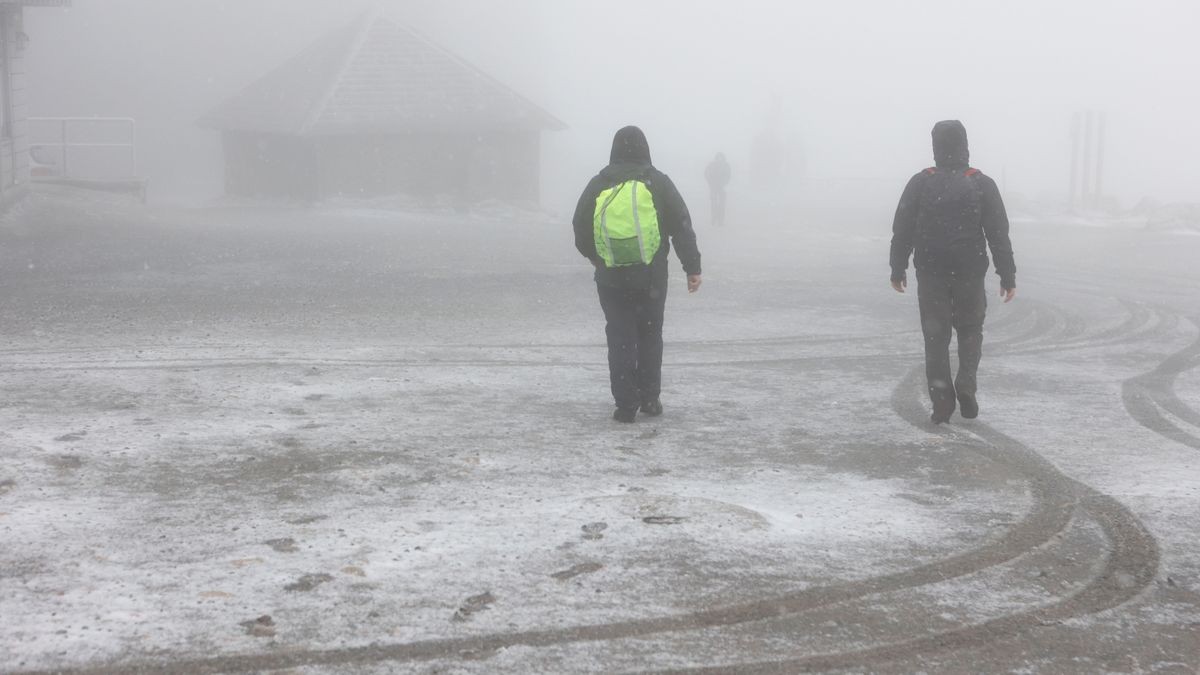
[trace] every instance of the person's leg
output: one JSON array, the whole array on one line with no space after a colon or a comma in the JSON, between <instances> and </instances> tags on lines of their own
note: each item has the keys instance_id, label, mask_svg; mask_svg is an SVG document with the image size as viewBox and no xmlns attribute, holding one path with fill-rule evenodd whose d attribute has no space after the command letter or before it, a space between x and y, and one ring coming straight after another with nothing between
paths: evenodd
<instances>
[{"instance_id":1,"label":"person's leg","mask_svg":"<svg viewBox=\"0 0 1200 675\"><path fill-rule=\"evenodd\" d=\"M955 388L964 416L970 418L976 416L978 411L975 397L977 392L977 373L982 353L983 329L986 313L986 295L985 280L983 276L970 276L957 278L953 284L953 322L958 341L959 367L955 382Z\"/></svg>"},{"instance_id":2,"label":"person's leg","mask_svg":"<svg viewBox=\"0 0 1200 675\"><path fill-rule=\"evenodd\" d=\"M925 355L928 390L933 407L933 421L938 422L948 421L956 407L949 354L949 346L952 334L952 298L949 282L946 277L917 271L918 295L922 329L925 341Z\"/></svg>"},{"instance_id":3,"label":"person's leg","mask_svg":"<svg viewBox=\"0 0 1200 675\"><path fill-rule=\"evenodd\" d=\"M638 361L638 333L636 309L636 298L630 297L628 291L597 285L600 302L605 315L611 390L617 408L625 410L635 410L641 403L635 375Z\"/></svg>"},{"instance_id":4,"label":"person's leg","mask_svg":"<svg viewBox=\"0 0 1200 675\"><path fill-rule=\"evenodd\" d=\"M726 193L725 189L721 188L713 191L713 221L715 226L724 226L726 218Z\"/></svg>"},{"instance_id":5,"label":"person's leg","mask_svg":"<svg viewBox=\"0 0 1200 675\"><path fill-rule=\"evenodd\" d=\"M661 373L663 353L663 330L666 295L666 288L652 288L644 295L639 303L638 320L638 345L637 384L643 406L657 402L661 392Z\"/></svg>"}]
</instances>

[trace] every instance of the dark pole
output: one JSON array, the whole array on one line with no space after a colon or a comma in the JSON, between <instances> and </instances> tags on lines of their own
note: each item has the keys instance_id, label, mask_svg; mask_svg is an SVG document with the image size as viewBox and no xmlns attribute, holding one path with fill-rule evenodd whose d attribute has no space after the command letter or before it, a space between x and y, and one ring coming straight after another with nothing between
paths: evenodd
<instances>
[{"instance_id":1,"label":"dark pole","mask_svg":"<svg viewBox=\"0 0 1200 675\"><path fill-rule=\"evenodd\" d=\"M1103 174L1106 149L1106 139L1107 113L1100 113L1099 118L1099 122L1097 146L1097 152L1095 184L1095 202L1100 206L1103 198Z\"/></svg>"},{"instance_id":2,"label":"dark pole","mask_svg":"<svg viewBox=\"0 0 1200 675\"><path fill-rule=\"evenodd\" d=\"M1071 140L1071 156L1069 198L1069 206L1073 209L1079 205L1079 166L1081 131L1081 117L1079 112L1075 112L1072 117Z\"/></svg>"},{"instance_id":3,"label":"dark pole","mask_svg":"<svg viewBox=\"0 0 1200 675\"><path fill-rule=\"evenodd\" d=\"M1083 152L1082 201L1083 208L1090 208L1092 204L1092 197L1091 193L1092 183L1094 131L1095 123L1095 116L1094 111L1086 111L1085 116L1084 139Z\"/></svg>"}]
</instances>

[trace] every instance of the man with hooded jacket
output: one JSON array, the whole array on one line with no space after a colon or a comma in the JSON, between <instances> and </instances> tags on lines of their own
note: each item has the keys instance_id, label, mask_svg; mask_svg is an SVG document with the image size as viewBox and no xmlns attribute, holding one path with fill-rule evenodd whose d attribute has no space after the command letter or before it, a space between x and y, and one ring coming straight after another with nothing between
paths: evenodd
<instances>
[{"instance_id":1,"label":"man with hooded jacket","mask_svg":"<svg viewBox=\"0 0 1200 675\"><path fill-rule=\"evenodd\" d=\"M720 227L724 225L726 219L727 187L731 179L732 174L731 167L723 153L717 153L714 159L706 168L705 177L710 189L711 213L711 221L714 226Z\"/></svg>"},{"instance_id":2,"label":"man with hooded jacket","mask_svg":"<svg viewBox=\"0 0 1200 675\"><path fill-rule=\"evenodd\" d=\"M672 242L687 275L688 292L696 292L701 286L701 258L687 205L671 180L652 165L647 139L641 129L631 126L618 130L613 141L609 164L592 179L582 193L573 220L576 249L593 264L600 303L605 315L611 390L617 406L612 419L626 423L634 422L638 411L651 416L661 415L663 410L660 400L663 341L662 335L668 275L668 256Z\"/></svg>"},{"instance_id":3,"label":"man with hooded jacket","mask_svg":"<svg viewBox=\"0 0 1200 675\"><path fill-rule=\"evenodd\" d=\"M905 188L895 215L890 257L892 287L898 292L905 293L909 258L914 252L921 322L925 341L926 375L933 408L931 420L935 425L949 421L958 402L963 418L974 419L979 413L977 398L977 371L982 351L982 332L986 310L985 278L989 263L987 248L991 251L1005 304L1016 296L1015 267L1005 207L995 181L970 166L966 129L959 120L940 121L933 128L932 137L936 166L914 175ZM952 379L949 347L952 330L957 333L959 364L957 376Z\"/></svg>"}]
</instances>

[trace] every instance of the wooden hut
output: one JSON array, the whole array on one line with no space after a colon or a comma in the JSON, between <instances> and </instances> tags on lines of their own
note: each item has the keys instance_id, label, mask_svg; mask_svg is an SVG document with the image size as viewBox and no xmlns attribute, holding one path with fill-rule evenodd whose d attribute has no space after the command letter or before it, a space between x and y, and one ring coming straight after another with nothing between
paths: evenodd
<instances>
[{"instance_id":1,"label":"wooden hut","mask_svg":"<svg viewBox=\"0 0 1200 675\"><path fill-rule=\"evenodd\" d=\"M412 29L379 16L370 16L330 35L216 108L201 120L201 125L223 133L226 190L231 195L312 200L341 195L370 196L405 193L425 198L448 195L458 200L496 199L535 202L539 197L541 133L565 128L564 124L520 95Z\"/></svg>"}]
</instances>

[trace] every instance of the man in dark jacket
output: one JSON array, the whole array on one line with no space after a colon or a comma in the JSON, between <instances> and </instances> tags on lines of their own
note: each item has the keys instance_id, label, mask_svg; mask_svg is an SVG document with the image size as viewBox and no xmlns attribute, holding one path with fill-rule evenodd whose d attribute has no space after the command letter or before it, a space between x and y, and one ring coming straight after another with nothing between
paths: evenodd
<instances>
[{"instance_id":1,"label":"man in dark jacket","mask_svg":"<svg viewBox=\"0 0 1200 675\"><path fill-rule=\"evenodd\" d=\"M727 197L726 189L731 179L731 168L723 153L717 153L714 159L706 168L705 177L710 189L711 211L711 221L713 225L719 227L725 225L725 220Z\"/></svg>"},{"instance_id":2,"label":"man in dark jacket","mask_svg":"<svg viewBox=\"0 0 1200 675\"><path fill-rule=\"evenodd\" d=\"M955 409L956 398L963 418L973 419L978 415L976 376L982 350L982 332L986 309L985 279L989 261L986 249L990 248L1001 286L1000 295L1007 304L1016 296L1015 267L1006 212L996 182L970 166L966 129L958 120L937 122L931 133L936 165L915 175L906 186L895 215L890 258L892 287L900 294L906 291L908 261L914 250L920 312L924 336L927 380L933 407L931 421L935 424L947 423ZM949 347L952 330L957 333L959 364L957 377L952 380Z\"/></svg>"},{"instance_id":3,"label":"man in dark jacket","mask_svg":"<svg viewBox=\"0 0 1200 675\"><path fill-rule=\"evenodd\" d=\"M612 394L617 406L612 419L627 423L635 421L638 410L650 416L662 415L660 397L663 344L662 336L668 273L668 255L672 241L685 271L689 292L696 292L701 286L701 259L687 206L671 180L652 166L647 138L639 128L630 126L619 130L614 137L609 165L593 178L581 195L573 222L577 250L594 265L599 298L605 317ZM623 228L633 231L635 235L623 238L617 232Z\"/></svg>"}]
</instances>

